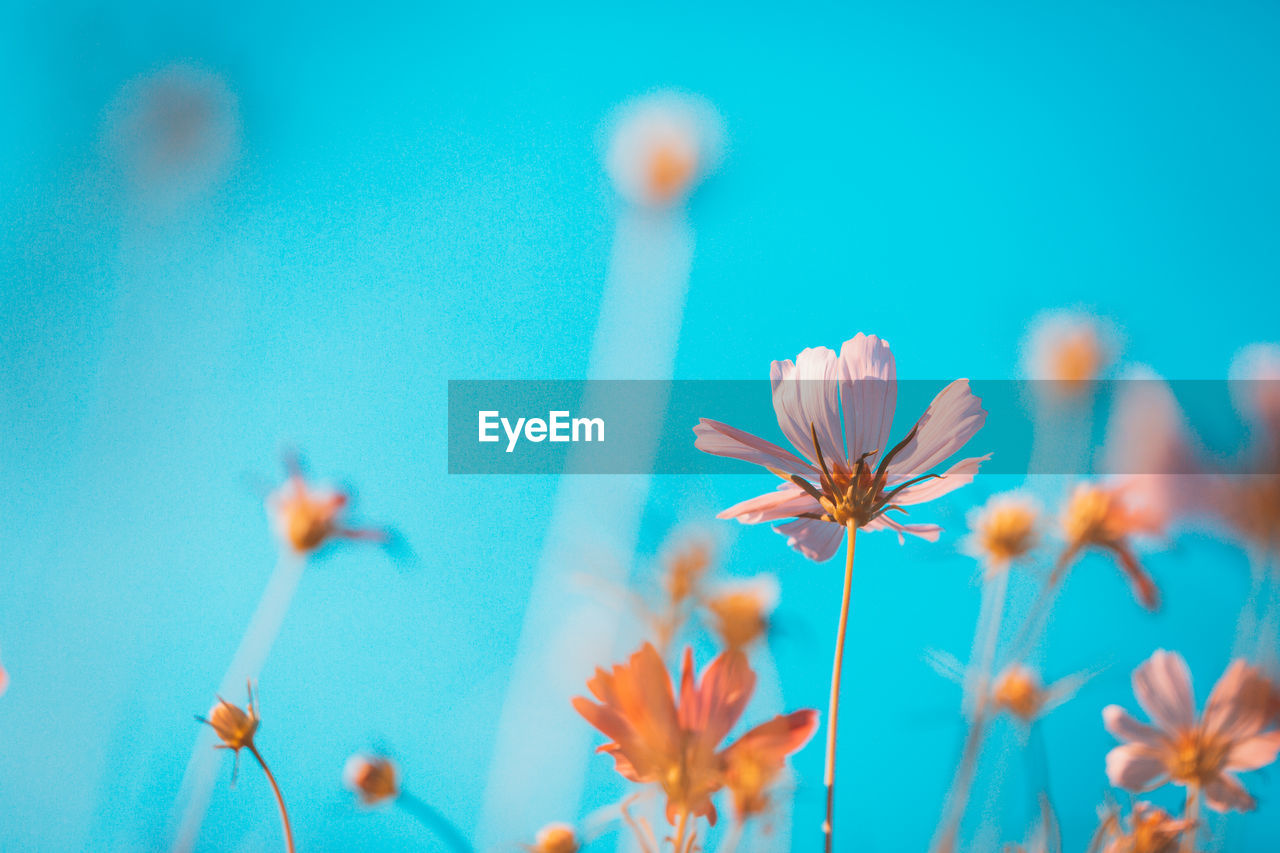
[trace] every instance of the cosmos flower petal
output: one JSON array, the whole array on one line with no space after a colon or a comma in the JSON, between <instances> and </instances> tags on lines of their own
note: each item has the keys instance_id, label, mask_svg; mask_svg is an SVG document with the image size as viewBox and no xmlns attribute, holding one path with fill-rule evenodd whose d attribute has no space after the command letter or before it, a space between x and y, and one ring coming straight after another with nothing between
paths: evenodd
<instances>
[{"instance_id":1,"label":"cosmos flower petal","mask_svg":"<svg viewBox=\"0 0 1280 853\"><path fill-rule=\"evenodd\" d=\"M795 517L808 512L821 512L821 506L814 498L802 489L790 483L782 483L776 491L746 500L727 509L718 514L717 519L737 519L740 523L755 524Z\"/></svg>"},{"instance_id":2,"label":"cosmos flower petal","mask_svg":"<svg viewBox=\"0 0 1280 853\"><path fill-rule=\"evenodd\" d=\"M767 722L753 728L747 732L726 750L726 757L741 751L752 751L768 763L782 764L785 757L800 750L812 737L818 726L818 715L816 711L810 709L777 716Z\"/></svg>"},{"instance_id":3,"label":"cosmos flower petal","mask_svg":"<svg viewBox=\"0 0 1280 853\"><path fill-rule=\"evenodd\" d=\"M880 515L861 528L867 531L883 530L885 529L897 532L900 544L905 544L905 534L909 534L923 539L930 542L936 542L939 538L943 528L936 524L925 523L917 524L907 524L901 523L885 515Z\"/></svg>"},{"instance_id":4,"label":"cosmos flower petal","mask_svg":"<svg viewBox=\"0 0 1280 853\"><path fill-rule=\"evenodd\" d=\"M1280 752L1280 731L1275 730L1236 742L1229 755L1226 769L1232 771L1247 771L1261 768L1274 762Z\"/></svg>"},{"instance_id":5,"label":"cosmos flower petal","mask_svg":"<svg viewBox=\"0 0 1280 853\"><path fill-rule=\"evenodd\" d=\"M1270 685L1257 669L1243 659L1234 660L1215 685L1208 699L1203 716L1203 724L1206 731L1224 735L1234 739L1247 738L1259 732L1267 723L1266 707L1270 692Z\"/></svg>"},{"instance_id":6,"label":"cosmos flower petal","mask_svg":"<svg viewBox=\"0 0 1280 853\"><path fill-rule=\"evenodd\" d=\"M1145 791L1156 787L1164 781L1167 772L1165 764L1159 753L1142 744L1131 743L1116 747L1109 751L1106 757L1106 772L1112 785L1130 791Z\"/></svg>"},{"instance_id":7,"label":"cosmos flower petal","mask_svg":"<svg viewBox=\"0 0 1280 853\"><path fill-rule=\"evenodd\" d=\"M972 393L967 379L957 379L937 394L917 423L917 433L888 468L889 481L899 482L926 473L944 461L972 438L985 422L987 413L982 407L980 399Z\"/></svg>"},{"instance_id":8,"label":"cosmos flower petal","mask_svg":"<svg viewBox=\"0 0 1280 853\"><path fill-rule=\"evenodd\" d=\"M1190 730L1195 724L1195 713L1189 668L1181 655L1160 649L1134 671L1132 679L1135 694L1142 707L1161 728L1170 732Z\"/></svg>"},{"instance_id":9,"label":"cosmos flower petal","mask_svg":"<svg viewBox=\"0 0 1280 853\"><path fill-rule=\"evenodd\" d=\"M835 352L824 346L802 350L794 364L788 360L772 362L770 375L773 404L780 428L790 441L810 462L817 464L818 460L814 452L811 427L816 433L828 465L843 464L845 453L837 394L837 358Z\"/></svg>"},{"instance_id":10,"label":"cosmos flower petal","mask_svg":"<svg viewBox=\"0 0 1280 853\"><path fill-rule=\"evenodd\" d=\"M682 689L680 716L681 725L685 730L702 732L709 742L717 743L723 739L740 717L755 687L756 677L743 653L735 650L722 653L708 666L702 676L700 685L687 696ZM692 649L686 649L688 681L692 686Z\"/></svg>"},{"instance_id":11,"label":"cosmos flower petal","mask_svg":"<svg viewBox=\"0 0 1280 853\"><path fill-rule=\"evenodd\" d=\"M1250 796L1237 779L1229 773L1221 773L1205 785L1203 791L1206 803L1210 809L1222 813L1232 811L1247 812L1255 810L1257 806L1256 800Z\"/></svg>"},{"instance_id":12,"label":"cosmos flower petal","mask_svg":"<svg viewBox=\"0 0 1280 853\"><path fill-rule=\"evenodd\" d=\"M936 499L972 482L982 463L990 459L990 453L983 456L967 458L956 463L939 477L932 478L907 487L894 498L894 503L903 506L914 505Z\"/></svg>"},{"instance_id":13,"label":"cosmos flower petal","mask_svg":"<svg viewBox=\"0 0 1280 853\"><path fill-rule=\"evenodd\" d=\"M818 472L811 465L775 444L728 425L704 417L694 429L696 436L695 447L707 453L737 459L813 480L817 480Z\"/></svg>"},{"instance_id":14,"label":"cosmos flower petal","mask_svg":"<svg viewBox=\"0 0 1280 853\"><path fill-rule=\"evenodd\" d=\"M1165 742L1165 736L1160 730L1140 722L1118 705L1109 705L1102 710L1105 729L1119 740L1141 744L1155 749L1161 747Z\"/></svg>"},{"instance_id":15,"label":"cosmos flower petal","mask_svg":"<svg viewBox=\"0 0 1280 853\"><path fill-rule=\"evenodd\" d=\"M773 529L787 537L787 544L815 562L822 562L831 558L836 552L843 538L845 530L842 526L834 523L805 518L779 525Z\"/></svg>"},{"instance_id":16,"label":"cosmos flower petal","mask_svg":"<svg viewBox=\"0 0 1280 853\"><path fill-rule=\"evenodd\" d=\"M886 453L896 402L896 364L888 343L874 335L858 333L843 345L840 352L838 370L841 403L844 419L849 460L855 460L867 452Z\"/></svg>"}]
</instances>

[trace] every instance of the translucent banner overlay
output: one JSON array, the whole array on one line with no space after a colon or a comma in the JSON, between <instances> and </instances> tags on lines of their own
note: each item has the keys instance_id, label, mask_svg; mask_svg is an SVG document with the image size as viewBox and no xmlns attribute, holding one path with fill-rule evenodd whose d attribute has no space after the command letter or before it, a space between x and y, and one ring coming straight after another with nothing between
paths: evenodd
<instances>
[{"instance_id":1,"label":"translucent banner overlay","mask_svg":"<svg viewBox=\"0 0 1280 853\"><path fill-rule=\"evenodd\" d=\"M448 465L450 474L760 474L759 467L697 450L693 428L703 418L719 421L797 453L779 426L768 380L450 380L448 394ZM1049 381L969 380L988 415L985 424L958 455L969 456L991 453L983 473L1004 475L1201 474L1206 457L1216 459L1216 468L1245 460L1261 441L1277 439L1280 381L1113 379L1084 386ZM947 381L899 380L890 441L891 446L906 436ZM836 383L792 382L800 396L829 400ZM1269 422L1271 439L1259 434Z\"/></svg>"}]
</instances>

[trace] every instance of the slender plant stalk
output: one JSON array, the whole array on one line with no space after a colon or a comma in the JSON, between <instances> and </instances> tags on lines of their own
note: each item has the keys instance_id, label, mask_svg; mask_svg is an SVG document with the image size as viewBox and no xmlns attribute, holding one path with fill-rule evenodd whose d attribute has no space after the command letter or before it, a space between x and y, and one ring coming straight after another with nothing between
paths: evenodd
<instances>
[{"instance_id":1,"label":"slender plant stalk","mask_svg":"<svg viewBox=\"0 0 1280 853\"><path fill-rule=\"evenodd\" d=\"M674 853L683 853L688 845L689 813L686 811L682 811L679 816L673 848Z\"/></svg>"},{"instance_id":2,"label":"slender plant stalk","mask_svg":"<svg viewBox=\"0 0 1280 853\"><path fill-rule=\"evenodd\" d=\"M964 698L965 710L971 715L961 756L952 785L943 819L932 849L936 851L948 851L953 850L968 803L976 773L981 747L985 737L989 715L989 693L1008 590L1008 569L1004 569L990 581L989 605L984 604L985 624L978 624L975 645L976 660L971 666L975 673L967 682L970 695Z\"/></svg>"},{"instance_id":3,"label":"slender plant stalk","mask_svg":"<svg viewBox=\"0 0 1280 853\"><path fill-rule=\"evenodd\" d=\"M1183 816L1184 819L1191 822L1191 826L1184 831L1181 846L1181 853L1195 853L1196 841L1199 834L1199 809L1200 791L1197 785L1192 784L1187 787L1186 803Z\"/></svg>"},{"instance_id":4,"label":"slender plant stalk","mask_svg":"<svg viewBox=\"0 0 1280 853\"><path fill-rule=\"evenodd\" d=\"M305 558L287 549L283 549L273 572L219 686L219 691L224 694L251 680L257 679L279 632L305 567ZM196 738L182 781L178 800L175 804L178 821L171 853L190 853L194 848L211 799L219 763L218 753L210 749L216 739L211 729L203 728Z\"/></svg>"},{"instance_id":5,"label":"slender plant stalk","mask_svg":"<svg viewBox=\"0 0 1280 853\"><path fill-rule=\"evenodd\" d=\"M851 521L848 525L847 550L841 609L837 632L831 683L826 750L824 770L824 783L826 790L826 812L823 826L825 853L833 853L833 840L835 773L839 704L844 649L850 608L853 564L855 552L856 525Z\"/></svg>"},{"instance_id":6,"label":"slender plant stalk","mask_svg":"<svg viewBox=\"0 0 1280 853\"><path fill-rule=\"evenodd\" d=\"M631 830L636 839L642 853L658 853L656 841L652 839L652 832L647 835L630 812L630 807L640 795L635 795L625 799L620 805L620 812L624 822ZM648 829L647 824L643 829Z\"/></svg>"},{"instance_id":7,"label":"slender plant stalk","mask_svg":"<svg viewBox=\"0 0 1280 853\"><path fill-rule=\"evenodd\" d=\"M1262 549L1255 545L1251 545L1246 549L1251 579L1250 588L1237 619L1235 637L1232 650L1232 659L1249 656L1253 649L1247 649L1251 644L1255 645L1260 636L1258 631L1259 615L1259 607L1268 579L1267 563Z\"/></svg>"},{"instance_id":8,"label":"slender plant stalk","mask_svg":"<svg viewBox=\"0 0 1280 853\"><path fill-rule=\"evenodd\" d=\"M250 743L246 746L262 768L273 790L279 809L288 853L294 853L295 849L291 826L282 794L274 776L254 744Z\"/></svg>"},{"instance_id":9,"label":"slender plant stalk","mask_svg":"<svg viewBox=\"0 0 1280 853\"><path fill-rule=\"evenodd\" d=\"M474 853L474 848L457 827L436 809L429 804L407 792L401 791L395 802L417 819L446 844L448 848L456 853Z\"/></svg>"}]
</instances>

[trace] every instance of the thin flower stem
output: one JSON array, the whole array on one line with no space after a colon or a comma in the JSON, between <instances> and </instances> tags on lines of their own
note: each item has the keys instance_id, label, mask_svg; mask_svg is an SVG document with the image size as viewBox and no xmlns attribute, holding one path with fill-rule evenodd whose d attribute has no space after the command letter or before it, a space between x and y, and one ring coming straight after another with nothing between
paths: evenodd
<instances>
[{"instance_id":1,"label":"thin flower stem","mask_svg":"<svg viewBox=\"0 0 1280 853\"><path fill-rule=\"evenodd\" d=\"M982 634L980 644L977 670L971 684L973 694L968 698L975 712L985 704L993 675L993 670L1007 596L1009 576L1007 569L1000 572L992 579L990 588L991 608L987 623L980 627Z\"/></svg>"},{"instance_id":2,"label":"thin flower stem","mask_svg":"<svg viewBox=\"0 0 1280 853\"><path fill-rule=\"evenodd\" d=\"M620 805L620 811L623 821L631 830L636 839L642 853L658 853L656 842L652 843L630 812L630 806L640 795L635 795L624 800Z\"/></svg>"},{"instance_id":3,"label":"thin flower stem","mask_svg":"<svg viewBox=\"0 0 1280 853\"><path fill-rule=\"evenodd\" d=\"M984 606L986 621L978 626L975 644L976 660L971 666L975 673L969 680L971 695L965 697L967 715L970 719L962 753L956 772L945 813L933 849L937 851L953 850L972 790L981 746L985 736L989 711L989 692L1007 596L1009 576L1007 568L991 579L988 589L988 601Z\"/></svg>"},{"instance_id":4,"label":"thin flower stem","mask_svg":"<svg viewBox=\"0 0 1280 853\"><path fill-rule=\"evenodd\" d=\"M843 662L843 656L850 608L853 566L857 528L852 521L848 525L847 551L840 617L838 625L831 683L826 750L824 770L824 784L826 788L826 812L823 827L825 853L833 853L833 836L836 752L840 690Z\"/></svg>"},{"instance_id":5,"label":"thin flower stem","mask_svg":"<svg viewBox=\"0 0 1280 853\"><path fill-rule=\"evenodd\" d=\"M255 745L251 742L247 747L261 767L269 782L276 798L280 813L288 853L294 853L295 847L290 823L282 793L274 776Z\"/></svg>"},{"instance_id":6,"label":"thin flower stem","mask_svg":"<svg viewBox=\"0 0 1280 853\"><path fill-rule=\"evenodd\" d=\"M987 724L987 709L980 705L969 727L944 819L939 828L937 839L930 848L937 853L948 853L956 849L956 840L967 805Z\"/></svg>"},{"instance_id":7,"label":"thin flower stem","mask_svg":"<svg viewBox=\"0 0 1280 853\"><path fill-rule=\"evenodd\" d=\"M426 802L402 790L396 801L398 805L425 825L432 833L445 842L446 846L456 853L474 853L474 848L457 827L435 808Z\"/></svg>"},{"instance_id":8,"label":"thin flower stem","mask_svg":"<svg viewBox=\"0 0 1280 853\"><path fill-rule=\"evenodd\" d=\"M1245 650L1249 645L1256 645L1258 639L1259 607L1268 578L1267 563L1262 549L1251 544L1246 550L1251 578L1251 585L1237 620L1235 637L1231 658L1248 657L1254 649Z\"/></svg>"},{"instance_id":9,"label":"thin flower stem","mask_svg":"<svg viewBox=\"0 0 1280 853\"><path fill-rule=\"evenodd\" d=\"M1070 567L1065 565L1056 570L1042 587L1031 607L1013 645L1009 660L1018 661L1025 657L1039 639L1052 604Z\"/></svg>"},{"instance_id":10,"label":"thin flower stem","mask_svg":"<svg viewBox=\"0 0 1280 853\"><path fill-rule=\"evenodd\" d=\"M687 838L689 818L689 813L686 811L682 811L679 817L676 832L676 836L673 845L674 853L684 853L687 843Z\"/></svg>"},{"instance_id":11,"label":"thin flower stem","mask_svg":"<svg viewBox=\"0 0 1280 853\"><path fill-rule=\"evenodd\" d=\"M1199 809L1200 791L1198 785L1188 785L1186 803L1183 818L1192 824L1184 831L1181 844L1181 853L1195 853L1196 842L1199 832Z\"/></svg>"}]
</instances>

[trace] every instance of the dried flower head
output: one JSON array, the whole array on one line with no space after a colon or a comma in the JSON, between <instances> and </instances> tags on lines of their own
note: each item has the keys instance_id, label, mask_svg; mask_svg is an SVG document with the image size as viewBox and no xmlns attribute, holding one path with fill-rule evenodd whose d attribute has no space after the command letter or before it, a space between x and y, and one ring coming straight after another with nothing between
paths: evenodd
<instances>
[{"instance_id":1,"label":"dried flower head","mask_svg":"<svg viewBox=\"0 0 1280 853\"><path fill-rule=\"evenodd\" d=\"M1032 380L1043 380L1039 386L1052 396L1071 397L1085 393L1111 361L1114 335L1098 318L1083 313L1057 312L1039 317L1032 325L1026 348L1025 371Z\"/></svg>"},{"instance_id":2,"label":"dried flower head","mask_svg":"<svg viewBox=\"0 0 1280 853\"><path fill-rule=\"evenodd\" d=\"M668 92L640 98L621 108L614 119L605 165L617 191L630 202L643 206L662 207L682 201L703 178L714 170L720 159L723 133L721 121L715 109L704 98Z\"/></svg>"},{"instance_id":3,"label":"dried flower head","mask_svg":"<svg viewBox=\"0 0 1280 853\"><path fill-rule=\"evenodd\" d=\"M305 479L295 458L289 456L286 460L289 476L285 483L267 498L268 513L278 536L296 553L303 554L313 552L332 539L349 539L382 542L386 540L385 532L372 529L346 527L340 520L348 502L348 496L336 490L312 487Z\"/></svg>"},{"instance_id":4,"label":"dried flower head","mask_svg":"<svg viewBox=\"0 0 1280 853\"><path fill-rule=\"evenodd\" d=\"M1107 757L1107 773L1113 785L1132 791L1148 791L1169 781L1204 794L1209 807L1217 811L1251 811L1257 804L1236 778L1236 772L1258 769L1274 762L1280 749L1280 731L1275 728L1276 719L1268 713L1259 672L1242 660L1234 661L1212 690L1202 716L1196 719L1189 669L1180 655L1159 650L1133 672L1133 687L1139 703L1151 717L1154 725L1141 724L1116 704L1104 708L1103 717L1107 730L1125 743L1111 750Z\"/></svg>"},{"instance_id":5,"label":"dried flower head","mask_svg":"<svg viewBox=\"0 0 1280 853\"><path fill-rule=\"evenodd\" d=\"M581 848L581 844L575 829L567 824L561 823L552 823L542 828L537 834L533 845L524 845L525 849L531 853L577 853Z\"/></svg>"},{"instance_id":6,"label":"dried flower head","mask_svg":"<svg viewBox=\"0 0 1280 853\"><path fill-rule=\"evenodd\" d=\"M726 649L742 651L767 632L772 614L776 608L779 596L779 586L776 578L771 575L761 575L746 581L724 585L706 599L705 606L711 618L711 627Z\"/></svg>"},{"instance_id":7,"label":"dried flower head","mask_svg":"<svg viewBox=\"0 0 1280 853\"><path fill-rule=\"evenodd\" d=\"M1066 545L1055 570L1055 577L1060 577L1086 548L1102 549L1114 556L1142 605L1148 609L1156 609L1159 600L1158 589L1150 576L1138 561L1132 546L1131 537L1140 534L1158 534L1163 528L1165 519L1151 508L1138 505L1124 481L1109 485L1086 483L1078 485L1068 499L1062 517L1062 527Z\"/></svg>"},{"instance_id":8,"label":"dried flower head","mask_svg":"<svg viewBox=\"0 0 1280 853\"><path fill-rule=\"evenodd\" d=\"M394 763L386 757L373 755L353 754L347 761L344 767L343 776L344 785L351 791L356 794L364 805L371 806L377 805L393 800L399 796L398 772Z\"/></svg>"},{"instance_id":9,"label":"dried flower head","mask_svg":"<svg viewBox=\"0 0 1280 853\"><path fill-rule=\"evenodd\" d=\"M258 728L260 721L255 707L252 684L247 684L247 707L243 709L219 697L217 702L208 713L207 717L197 716L197 720L210 726L223 742L215 748L226 748L237 752L243 748L252 748L254 736Z\"/></svg>"},{"instance_id":10,"label":"dried flower head","mask_svg":"<svg viewBox=\"0 0 1280 853\"><path fill-rule=\"evenodd\" d=\"M697 447L705 452L761 465L785 481L778 490L740 503L718 515L750 524L793 519L775 529L788 537L788 544L814 561L825 561L835 554L847 529L893 529L902 541L907 533L935 542L942 529L934 524L904 524L891 517L892 512L906 513L905 507L936 499L970 482L987 456L963 459L941 474L931 471L958 451L985 423L986 413L964 379L954 381L938 393L908 434L894 446L888 444L896 403L896 365L888 344L875 336L857 335L844 344L839 355L824 347L806 349L795 359L771 363L771 384L778 425L801 456L728 425L704 417L694 429Z\"/></svg>"},{"instance_id":11,"label":"dried flower head","mask_svg":"<svg viewBox=\"0 0 1280 853\"><path fill-rule=\"evenodd\" d=\"M599 749L613 756L617 771L632 782L660 784L666 796L666 816L674 825L679 815L706 817L714 825L717 813L710 797L725 786L728 770L740 752L751 752L762 765L781 762L804 745L816 730L817 712L805 710L778 717L749 731L726 749L719 749L722 741L740 717L754 689L755 675L742 652L722 652L704 671L700 680L695 677L692 650L685 649L678 704L666 666L654 647L647 643L626 662L607 671L599 668L587 684L598 703L579 696L573 700L574 709L612 741Z\"/></svg>"},{"instance_id":12,"label":"dried flower head","mask_svg":"<svg viewBox=\"0 0 1280 853\"><path fill-rule=\"evenodd\" d=\"M969 522L971 530L966 549L984 562L990 572L1005 570L1015 561L1024 557L1039 544L1039 508L1033 499L1021 493L1013 492L994 495L981 507L971 513Z\"/></svg>"},{"instance_id":13,"label":"dried flower head","mask_svg":"<svg viewBox=\"0 0 1280 853\"><path fill-rule=\"evenodd\" d=\"M1103 853L1177 853L1184 833L1195 826L1195 821L1174 818L1164 811L1146 802L1135 802L1126 822L1114 807L1106 813L1090 850L1101 849Z\"/></svg>"}]
</instances>

